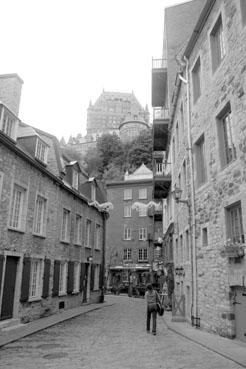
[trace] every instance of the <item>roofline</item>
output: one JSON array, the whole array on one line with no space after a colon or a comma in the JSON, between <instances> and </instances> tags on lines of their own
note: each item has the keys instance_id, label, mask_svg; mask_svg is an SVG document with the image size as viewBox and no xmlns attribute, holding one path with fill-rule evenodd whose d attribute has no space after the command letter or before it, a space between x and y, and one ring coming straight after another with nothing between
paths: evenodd
<instances>
[{"instance_id":1,"label":"roofline","mask_svg":"<svg viewBox=\"0 0 246 369\"><path fill-rule=\"evenodd\" d=\"M55 182L61 187L83 201L89 206L90 199L86 198L86 197L70 188L69 188L64 184L62 180L49 171L38 162L33 159L33 158L29 157L26 153L16 146L15 142L10 138L5 135L4 133L0 132L0 142L2 143L11 150L15 152L18 156L27 161L44 174L46 175Z\"/></svg>"},{"instance_id":2,"label":"roofline","mask_svg":"<svg viewBox=\"0 0 246 369\"><path fill-rule=\"evenodd\" d=\"M106 182L106 187L111 187L124 186L130 184L130 185L135 184L147 183L151 183L153 182L153 178L149 179L135 180L116 181L108 182Z\"/></svg>"},{"instance_id":3,"label":"roofline","mask_svg":"<svg viewBox=\"0 0 246 369\"><path fill-rule=\"evenodd\" d=\"M199 18L193 31L189 40L186 48L184 52L184 57L185 55L188 59L189 58L194 47L196 43L198 38L200 35L206 21L216 1L217 0L207 0L200 14Z\"/></svg>"}]
</instances>

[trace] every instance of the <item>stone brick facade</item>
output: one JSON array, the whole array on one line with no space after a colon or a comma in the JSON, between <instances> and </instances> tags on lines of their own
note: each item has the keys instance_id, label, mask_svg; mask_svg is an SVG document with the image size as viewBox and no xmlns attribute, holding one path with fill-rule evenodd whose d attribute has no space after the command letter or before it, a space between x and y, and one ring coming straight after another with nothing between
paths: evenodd
<instances>
[{"instance_id":1,"label":"stone brick facade","mask_svg":"<svg viewBox=\"0 0 246 369\"><path fill-rule=\"evenodd\" d=\"M105 231L106 212L98 207L105 198L97 182L89 180L88 176L82 170L77 162L71 162L61 154L57 139L53 136L20 122L16 141L0 130L0 310L1 320L15 318L25 322L66 309L78 306L84 302L99 301L102 295L104 267ZM35 150L27 142L35 138ZM0 105L4 115L8 113L4 105ZM0 127L4 127L1 121Z\"/></svg>"},{"instance_id":2,"label":"stone brick facade","mask_svg":"<svg viewBox=\"0 0 246 369\"><path fill-rule=\"evenodd\" d=\"M194 30L181 57L183 68L180 69L181 79L177 74L176 85L169 93L171 123L170 144L168 151L169 159L172 163L172 191L176 186L182 189L182 199L188 200L188 204L175 203L170 192L167 201L169 208L168 214L173 216L168 218L176 223L177 227L173 240L175 269L181 267L185 270L184 276L176 274L175 295L184 294L186 299L186 317L188 321L199 323L201 327L227 337L237 337L245 342L245 336L239 326L246 331L244 323L246 316L242 319L243 314L237 302L237 297L243 291L246 272L245 257L232 258L223 253L224 245L229 238L233 241L234 253L238 243L245 249L246 210L245 139L244 135L246 102L245 98L246 48L245 6L243 1L229 0L218 0L216 1L206 1ZM220 51L213 46L220 31ZM241 304L245 312L246 301Z\"/></svg>"}]
</instances>

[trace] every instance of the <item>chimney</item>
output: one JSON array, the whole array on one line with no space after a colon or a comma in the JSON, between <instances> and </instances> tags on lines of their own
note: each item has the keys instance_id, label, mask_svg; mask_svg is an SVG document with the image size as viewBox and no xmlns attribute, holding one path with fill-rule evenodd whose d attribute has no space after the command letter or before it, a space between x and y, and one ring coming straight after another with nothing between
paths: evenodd
<instances>
[{"instance_id":1,"label":"chimney","mask_svg":"<svg viewBox=\"0 0 246 369\"><path fill-rule=\"evenodd\" d=\"M21 92L23 81L18 75L14 73L15 74L6 74L0 75L0 101L4 104L18 117L20 101L21 96Z\"/></svg>"}]
</instances>

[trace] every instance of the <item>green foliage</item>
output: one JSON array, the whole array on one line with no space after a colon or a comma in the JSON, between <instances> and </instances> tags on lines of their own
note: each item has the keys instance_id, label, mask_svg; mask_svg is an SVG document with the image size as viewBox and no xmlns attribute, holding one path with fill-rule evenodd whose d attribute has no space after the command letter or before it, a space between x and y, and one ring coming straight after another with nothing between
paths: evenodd
<instances>
[{"instance_id":1,"label":"green foliage","mask_svg":"<svg viewBox=\"0 0 246 369\"><path fill-rule=\"evenodd\" d=\"M89 174L91 176L95 176L101 179L110 180L122 180L125 172L127 170L131 173L139 167L143 163L151 169L152 169L152 130L147 130L140 133L138 137L132 141L124 144L120 140L116 134L103 134L98 140L96 148L89 150L84 158L85 165L85 169Z\"/></svg>"}]
</instances>

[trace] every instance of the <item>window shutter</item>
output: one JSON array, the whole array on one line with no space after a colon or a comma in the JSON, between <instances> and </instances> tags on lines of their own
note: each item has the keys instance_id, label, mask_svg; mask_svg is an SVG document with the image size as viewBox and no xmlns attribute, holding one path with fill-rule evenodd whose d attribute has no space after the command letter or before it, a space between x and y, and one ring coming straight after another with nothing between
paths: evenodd
<instances>
[{"instance_id":1,"label":"window shutter","mask_svg":"<svg viewBox=\"0 0 246 369\"><path fill-rule=\"evenodd\" d=\"M80 282L80 289L81 293L83 291L85 287L84 282L86 275L86 268L85 263L81 263L81 267Z\"/></svg>"},{"instance_id":2,"label":"window shutter","mask_svg":"<svg viewBox=\"0 0 246 369\"><path fill-rule=\"evenodd\" d=\"M91 271L90 286L90 287L91 292L94 288L94 279L95 269L95 265L93 264L91 264Z\"/></svg>"},{"instance_id":3,"label":"window shutter","mask_svg":"<svg viewBox=\"0 0 246 369\"><path fill-rule=\"evenodd\" d=\"M60 261L56 260L54 262L54 266L53 283L53 287L52 296L58 296L59 292L59 282L60 266Z\"/></svg>"},{"instance_id":4,"label":"window shutter","mask_svg":"<svg viewBox=\"0 0 246 369\"><path fill-rule=\"evenodd\" d=\"M73 292L74 288L74 262L70 261L68 263L68 270L67 287L67 293L70 294Z\"/></svg>"},{"instance_id":5,"label":"window shutter","mask_svg":"<svg viewBox=\"0 0 246 369\"><path fill-rule=\"evenodd\" d=\"M42 296L43 298L47 298L49 295L49 287L50 273L50 269L51 263L50 259L45 259L44 262L44 268L43 283L43 287Z\"/></svg>"},{"instance_id":6,"label":"window shutter","mask_svg":"<svg viewBox=\"0 0 246 369\"><path fill-rule=\"evenodd\" d=\"M28 300L29 296L29 286L30 280L31 262L31 258L29 257L25 257L23 261L22 279L21 288L21 295L20 300L21 302L25 302Z\"/></svg>"},{"instance_id":7,"label":"window shutter","mask_svg":"<svg viewBox=\"0 0 246 369\"><path fill-rule=\"evenodd\" d=\"M3 270L4 256L2 255L0 255L0 291L1 293L1 289L2 277Z\"/></svg>"}]
</instances>

